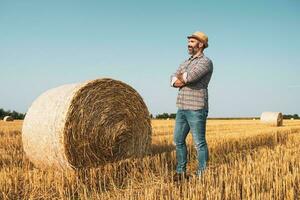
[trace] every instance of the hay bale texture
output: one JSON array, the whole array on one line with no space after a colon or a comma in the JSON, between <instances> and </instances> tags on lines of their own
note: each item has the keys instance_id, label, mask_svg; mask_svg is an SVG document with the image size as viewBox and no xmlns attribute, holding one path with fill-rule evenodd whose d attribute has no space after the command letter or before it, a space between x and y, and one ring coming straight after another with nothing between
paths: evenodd
<instances>
[{"instance_id":1,"label":"hay bale texture","mask_svg":"<svg viewBox=\"0 0 300 200\"><path fill-rule=\"evenodd\" d=\"M262 123L268 124L274 126L282 126L283 120L283 116L281 112L263 112L260 119Z\"/></svg>"},{"instance_id":2,"label":"hay bale texture","mask_svg":"<svg viewBox=\"0 0 300 200\"><path fill-rule=\"evenodd\" d=\"M24 120L22 131L22 140L25 153L35 166L42 168L49 167L53 167L64 170L91 167L95 167L107 163L131 157L138 157L144 155L150 149L151 139L151 124L149 112L141 96L130 86L120 81L106 78L83 82L85 83L64 85L47 91L35 100L29 109Z\"/></svg>"},{"instance_id":3,"label":"hay bale texture","mask_svg":"<svg viewBox=\"0 0 300 200\"><path fill-rule=\"evenodd\" d=\"M3 121L9 122L10 121L14 121L13 117L9 116L5 116L3 119Z\"/></svg>"}]
</instances>

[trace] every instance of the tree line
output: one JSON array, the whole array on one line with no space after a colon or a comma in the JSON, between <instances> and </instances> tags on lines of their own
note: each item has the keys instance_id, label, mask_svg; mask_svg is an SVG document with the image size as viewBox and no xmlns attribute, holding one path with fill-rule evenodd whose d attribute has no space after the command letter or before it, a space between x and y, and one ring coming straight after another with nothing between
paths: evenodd
<instances>
[{"instance_id":1,"label":"tree line","mask_svg":"<svg viewBox=\"0 0 300 200\"><path fill-rule=\"evenodd\" d=\"M2 108L0 108L0 119L2 119L6 116L10 116L14 118L15 119L24 119L25 115L24 113L20 113L16 111L5 110ZM163 114L158 114L155 116L152 114L150 114L150 118L153 119L175 119L176 117L176 113L161 113ZM300 116L297 114L284 114L283 117L285 119L300 119ZM260 118L256 117L254 118L258 119ZM246 118L249 119L247 118L252 119L251 117ZM225 118L228 119L232 119L230 118ZM220 118L215 118L218 119ZM238 119L237 117L236 119Z\"/></svg>"},{"instance_id":2,"label":"tree line","mask_svg":"<svg viewBox=\"0 0 300 200\"><path fill-rule=\"evenodd\" d=\"M163 114L159 114L154 117L153 117L152 113L150 116L151 118L160 119L169 119L167 118L171 119L175 119L176 115L176 113L169 113L171 114L167 113L161 113Z\"/></svg>"},{"instance_id":3,"label":"tree line","mask_svg":"<svg viewBox=\"0 0 300 200\"><path fill-rule=\"evenodd\" d=\"M14 111L6 110L2 109L4 108L0 108L0 119L2 119L6 116L10 116L14 118L15 119L20 119L20 120L24 119L25 115L26 114L20 113L19 112L12 110Z\"/></svg>"},{"instance_id":4,"label":"tree line","mask_svg":"<svg viewBox=\"0 0 300 200\"><path fill-rule=\"evenodd\" d=\"M283 115L283 119L293 119L291 118L296 119L300 119L299 115L297 114L292 114L294 115L289 114L287 115Z\"/></svg>"},{"instance_id":5,"label":"tree line","mask_svg":"<svg viewBox=\"0 0 300 200\"><path fill-rule=\"evenodd\" d=\"M154 117L151 113L150 117L153 119L175 119L176 117L176 113L161 113L163 114L159 114ZM300 116L297 114L283 114L283 119L300 119ZM246 117L242 118L211 118L214 119L255 119L253 118L257 119L260 119L260 117Z\"/></svg>"}]
</instances>

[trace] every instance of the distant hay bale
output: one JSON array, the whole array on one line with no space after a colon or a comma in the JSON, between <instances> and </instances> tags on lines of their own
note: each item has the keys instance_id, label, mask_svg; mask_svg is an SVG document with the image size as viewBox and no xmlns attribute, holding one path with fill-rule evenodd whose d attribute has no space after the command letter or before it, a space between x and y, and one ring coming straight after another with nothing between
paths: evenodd
<instances>
[{"instance_id":1,"label":"distant hay bale","mask_svg":"<svg viewBox=\"0 0 300 200\"><path fill-rule=\"evenodd\" d=\"M282 126L283 121L283 117L282 113L278 112L263 112L260 119L262 123L269 124L275 126Z\"/></svg>"},{"instance_id":2,"label":"distant hay bale","mask_svg":"<svg viewBox=\"0 0 300 200\"><path fill-rule=\"evenodd\" d=\"M5 116L3 119L3 121L9 122L10 121L14 121L13 117L9 116Z\"/></svg>"},{"instance_id":3,"label":"distant hay bale","mask_svg":"<svg viewBox=\"0 0 300 200\"><path fill-rule=\"evenodd\" d=\"M150 149L151 139L151 123L148 109L141 96L131 87L123 82L111 79L105 78L82 83L65 85L49 90L36 99L28 110L23 124L22 133L22 140L25 153L35 166L42 168L48 167L52 167L64 170L91 167L95 167L107 163L131 157L138 157L144 155Z\"/></svg>"}]
</instances>

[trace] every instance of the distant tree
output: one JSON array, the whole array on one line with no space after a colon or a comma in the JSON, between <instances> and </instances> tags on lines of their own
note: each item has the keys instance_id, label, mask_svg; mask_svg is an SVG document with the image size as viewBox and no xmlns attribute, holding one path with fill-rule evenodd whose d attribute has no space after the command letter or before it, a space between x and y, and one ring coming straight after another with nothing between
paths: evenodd
<instances>
[{"instance_id":1,"label":"distant tree","mask_svg":"<svg viewBox=\"0 0 300 200\"><path fill-rule=\"evenodd\" d=\"M299 115L297 114L292 114L294 115L288 114L284 115L283 116L284 119L289 119L293 118L296 119L300 119Z\"/></svg>"},{"instance_id":2,"label":"distant tree","mask_svg":"<svg viewBox=\"0 0 300 200\"><path fill-rule=\"evenodd\" d=\"M176 116L176 114L174 113L171 114L165 113L161 114L156 115L156 119L164 119L173 118L173 120Z\"/></svg>"},{"instance_id":3,"label":"distant tree","mask_svg":"<svg viewBox=\"0 0 300 200\"><path fill-rule=\"evenodd\" d=\"M0 108L0 116L1 120L5 115L5 113L4 109Z\"/></svg>"},{"instance_id":4,"label":"distant tree","mask_svg":"<svg viewBox=\"0 0 300 200\"><path fill-rule=\"evenodd\" d=\"M299 118L298 114L294 114L293 117L294 115L294 119L299 119Z\"/></svg>"},{"instance_id":5,"label":"distant tree","mask_svg":"<svg viewBox=\"0 0 300 200\"><path fill-rule=\"evenodd\" d=\"M175 119L176 117L176 113L173 113L169 115L171 117L169 118Z\"/></svg>"},{"instance_id":6,"label":"distant tree","mask_svg":"<svg viewBox=\"0 0 300 200\"><path fill-rule=\"evenodd\" d=\"M0 108L0 119L2 119L6 116L10 116L14 118L15 119L24 119L25 115L26 114L20 113L18 112L13 110L13 111L8 110L6 111L2 108Z\"/></svg>"},{"instance_id":7,"label":"distant tree","mask_svg":"<svg viewBox=\"0 0 300 200\"><path fill-rule=\"evenodd\" d=\"M158 119L164 119L168 118L168 113L162 113L164 114L159 114L155 117Z\"/></svg>"}]
</instances>

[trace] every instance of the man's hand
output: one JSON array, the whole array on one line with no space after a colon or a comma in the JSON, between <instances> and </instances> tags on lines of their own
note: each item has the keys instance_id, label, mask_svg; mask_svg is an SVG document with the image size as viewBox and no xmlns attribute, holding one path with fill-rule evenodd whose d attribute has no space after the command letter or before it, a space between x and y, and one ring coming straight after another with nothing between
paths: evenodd
<instances>
[{"instance_id":1,"label":"man's hand","mask_svg":"<svg viewBox=\"0 0 300 200\"><path fill-rule=\"evenodd\" d=\"M177 77L184 85L185 83L185 82L183 78L183 73L181 73L177 75Z\"/></svg>"},{"instance_id":2,"label":"man's hand","mask_svg":"<svg viewBox=\"0 0 300 200\"><path fill-rule=\"evenodd\" d=\"M177 79L174 84L175 87L179 87L180 88L184 86L185 84L181 81L178 79Z\"/></svg>"}]
</instances>

